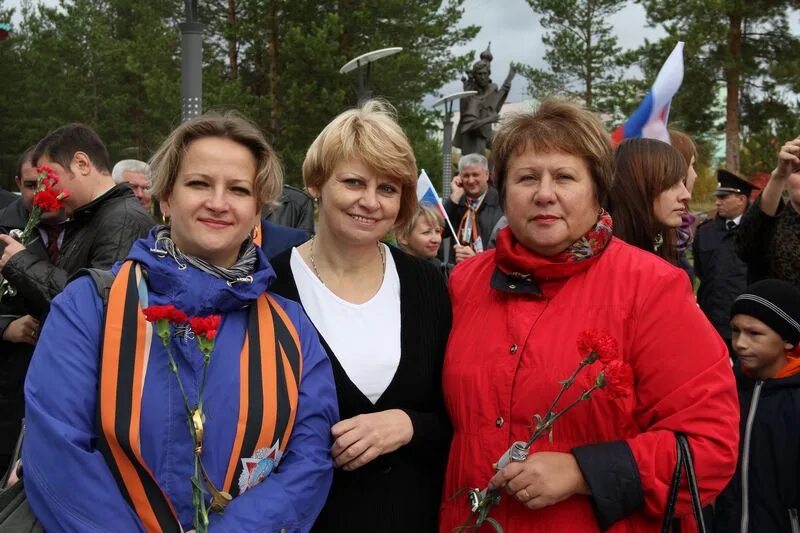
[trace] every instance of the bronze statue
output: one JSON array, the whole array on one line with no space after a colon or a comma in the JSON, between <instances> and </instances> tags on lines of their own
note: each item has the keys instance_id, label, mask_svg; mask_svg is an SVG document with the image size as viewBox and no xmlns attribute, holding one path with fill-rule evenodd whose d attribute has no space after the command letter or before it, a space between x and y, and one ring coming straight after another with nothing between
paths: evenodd
<instances>
[{"instance_id":1,"label":"bronze statue","mask_svg":"<svg viewBox=\"0 0 800 533\"><path fill-rule=\"evenodd\" d=\"M500 89L490 80L492 56L489 43L486 50L480 54L480 59L474 64L472 69L463 80L464 84L464 90L477 90L478 94L462 98L460 102L460 119L452 145L461 149L462 155L477 153L484 155L490 144L493 133L492 124L499 119L499 112L508 95L512 81L516 73L515 67L512 62L508 75Z\"/></svg>"}]
</instances>

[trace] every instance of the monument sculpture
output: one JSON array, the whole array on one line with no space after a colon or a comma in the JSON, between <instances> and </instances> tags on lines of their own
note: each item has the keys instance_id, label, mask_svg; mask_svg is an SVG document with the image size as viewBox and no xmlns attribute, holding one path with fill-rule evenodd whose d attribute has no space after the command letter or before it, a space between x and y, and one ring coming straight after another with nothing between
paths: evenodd
<instances>
[{"instance_id":1,"label":"monument sculpture","mask_svg":"<svg viewBox=\"0 0 800 533\"><path fill-rule=\"evenodd\" d=\"M492 124L499 119L499 112L506 100L516 71L514 64L511 64L508 75L500 88L491 81L491 64L493 57L489 45L480 55L480 59L475 62L471 70L463 80L465 91L477 91L477 94L462 98L460 102L460 117L454 140L453 145L461 149L462 155L473 153L485 154L486 149L490 147L491 139L493 133Z\"/></svg>"}]
</instances>

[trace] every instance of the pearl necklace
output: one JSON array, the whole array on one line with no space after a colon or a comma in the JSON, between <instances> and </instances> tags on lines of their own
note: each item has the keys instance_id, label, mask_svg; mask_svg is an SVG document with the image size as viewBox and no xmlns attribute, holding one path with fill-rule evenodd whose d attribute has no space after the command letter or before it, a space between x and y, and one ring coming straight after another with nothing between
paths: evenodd
<instances>
[{"instance_id":1,"label":"pearl necklace","mask_svg":"<svg viewBox=\"0 0 800 533\"><path fill-rule=\"evenodd\" d=\"M310 243L310 252L309 256L312 268L315 274L321 283L325 286L325 283L320 274L317 267L314 257L314 250L315 236L312 236ZM376 244L378 248L379 254L381 258L382 268L382 275L385 274L386 262L384 248L379 241Z\"/></svg>"}]
</instances>

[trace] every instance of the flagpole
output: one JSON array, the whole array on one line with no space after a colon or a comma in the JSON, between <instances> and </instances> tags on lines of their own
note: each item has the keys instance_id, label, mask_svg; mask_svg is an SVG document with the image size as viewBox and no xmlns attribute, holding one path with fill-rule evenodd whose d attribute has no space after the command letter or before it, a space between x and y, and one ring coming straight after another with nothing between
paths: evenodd
<instances>
[{"instance_id":1,"label":"flagpole","mask_svg":"<svg viewBox=\"0 0 800 533\"><path fill-rule=\"evenodd\" d=\"M453 237L454 238L457 245L462 246L459 240L456 232L448 216L445 215L444 219L445 219ZM439 204L442 208L444 210L441 200L439 200Z\"/></svg>"}]
</instances>

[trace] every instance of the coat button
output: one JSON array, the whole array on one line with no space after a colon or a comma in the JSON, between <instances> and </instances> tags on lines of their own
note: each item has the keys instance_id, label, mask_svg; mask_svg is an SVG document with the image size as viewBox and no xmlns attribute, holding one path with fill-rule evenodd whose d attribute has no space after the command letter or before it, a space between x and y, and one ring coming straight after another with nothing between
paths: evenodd
<instances>
[{"instance_id":1,"label":"coat button","mask_svg":"<svg viewBox=\"0 0 800 533\"><path fill-rule=\"evenodd\" d=\"M495 422L497 427L502 427L503 423L504 425L504 420L502 417L498 417Z\"/></svg>"},{"instance_id":2,"label":"coat button","mask_svg":"<svg viewBox=\"0 0 800 533\"><path fill-rule=\"evenodd\" d=\"M389 474L391 472L392 468L391 466L388 466L381 470L381 473L385 475L385 474Z\"/></svg>"},{"instance_id":3,"label":"coat button","mask_svg":"<svg viewBox=\"0 0 800 533\"><path fill-rule=\"evenodd\" d=\"M515 343L516 344L512 344L510 348L510 352L511 354L515 354L516 353L518 349L518 345Z\"/></svg>"},{"instance_id":4,"label":"coat button","mask_svg":"<svg viewBox=\"0 0 800 533\"><path fill-rule=\"evenodd\" d=\"M517 286L516 284L509 284L508 287L509 289L514 290L518 287Z\"/></svg>"}]
</instances>

